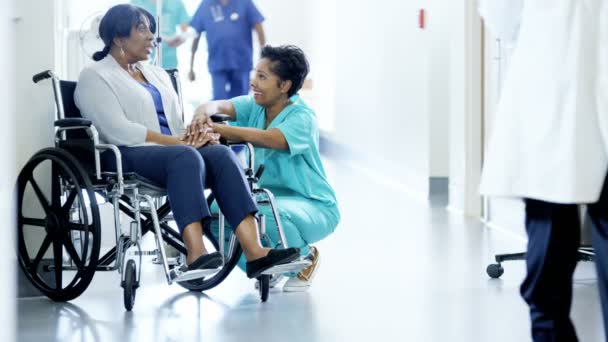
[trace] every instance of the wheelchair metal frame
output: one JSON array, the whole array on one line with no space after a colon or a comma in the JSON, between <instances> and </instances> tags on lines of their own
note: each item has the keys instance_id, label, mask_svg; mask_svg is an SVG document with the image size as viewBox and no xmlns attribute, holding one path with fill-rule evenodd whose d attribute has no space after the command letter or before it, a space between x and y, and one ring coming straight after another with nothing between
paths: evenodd
<instances>
[{"instance_id":1,"label":"wheelchair metal frame","mask_svg":"<svg viewBox=\"0 0 608 342\"><path fill-rule=\"evenodd\" d=\"M105 200L113 205L116 246L97 261L95 271L118 271L121 275L121 284L125 290L125 308L130 311L134 305L135 289L139 286L143 255L156 255L162 266L168 284L185 282L213 275L221 270L200 270L181 272L178 267L170 268L162 239L184 254L185 249L180 248L181 237L167 223L170 209L167 203L157 208L158 199L166 197L165 190L138 180L133 181L126 180L122 167L122 156L116 145L100 143L98 131L91 123L83 119L67 122L74 119L66 118L60 80L52 71L46 71L33 76L34 83L51 77L57 112L55 139L55 147L61 149L61 143L69 141L68 132L80 130L86 132L94 147L94 175L97 181L93 186L95 193L101 195ZM260 188L256 185L260 172L254 175L253 170L255 163L254 148L250 143L234 142L230 145L244 145L248 151L248 164L245 173L254 197L265 197L257 203L270 205L273 213L280 239L279 245L284 248L288 247L273 195L269 190ZM263 302L268 298L268 282L271 274L297 271L309 265L311 261L300 259L288 264L280 265L268 270L258 279L260 292ZM117 168L110 178L111 182L105 183L101 182L108 175L101 170L100 153L107 150L112 151L116 159ZM219 234L216 247L223 257L226 267L225 232L224 217L220 211L219 216ZM149 252L141 249L141 239L148 231L153 231L157 248ZM178 77L172 80L181 104L181 87L176 70L169 70L170 77ZM126 234L122 231L120 213L126 213L132 220ZM258 215L258 227L261 241L266 234L265 216ZM237 242L236 235L232 234L229 243L228 253L235 253ZM69 259L71 266L63 265L61 270L79 270ZM63 197L70 189L68 184L62 184L61 192ZM132 298L129 304L127 298L127 286L132 286ZM135 265L135 278L131 279L126 269L130 269ZM74 209L79 211L87 209L81 207ZM125 285L126 280L134 283Z\"/></svg>"}]
</instances>

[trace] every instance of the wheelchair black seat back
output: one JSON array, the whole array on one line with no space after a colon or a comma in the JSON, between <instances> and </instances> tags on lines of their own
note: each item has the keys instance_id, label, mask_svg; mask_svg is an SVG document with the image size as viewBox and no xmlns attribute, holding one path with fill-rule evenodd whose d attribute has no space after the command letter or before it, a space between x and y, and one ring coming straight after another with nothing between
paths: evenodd
<instances>
[{"instance_id":1,"label":"wheelchair black seat back","mask_svg":"<svg viewBox=\"0 0 608 342\"><path fill-rule=\"evenodd\" d=\"M208 226L204 227L205 235L213 246L224 258L223 266L215 270L182 271L179 262L185 260L186 248L180 235L172 225L171 209L166 199L165 189L134 173L123 173L120 151L117 146L100 143L98 132L92 123L82 117L74 101L76 82L61 80L49 70L33 76L34 83L51 78L57 112L55 127L55 146L43 149L34 154L19 173L17 184L17 201L18 258L21 269L32 284L48 297L57 301L67 301L79 297L89 285L96 271L118 271L121 276L124 305L127 310L133 309L136 291L139 286L143 255L155 255L165 274L168 284L175 282L188 290L204 291L219 285L237 264L242 252L235 235L225 231L223 215L219 213L214 219L219 220L219 235L214 237ZM258 174L253 173L254 157L253 146L245 144L249 151L248 165L245 171L254 197L261 198L259 204L271 205L283 247L287 246L272 195L268 190L256 188ZM101 228L99 205L100 199L112 205L114 213L115 246L100 256ZM269 290L269 278L272 273L289 272L308 266L309 262L302 260L267 271L258 278L261 301L267 301ZM104 151L114 154L117 162L117 172L103 172L99 154ZM142 251L141 240L148 232L153 234L156 248L150 251ZM176 70L167 70L171 80L182 104L179 75ZM180 255L173 261L166 257L165 244L174 248ZM265 235L264 217L257 217L261 237ZM130 218L126 229L122 228L121 213ZM227 116L215 116L213 121L225 121Z\"/></svg>"},{"instance_id":2,"label":"wheelchair black seat back","mask_svg":"<svg viewBox=\"0 0 608 342\"><path fill-rule=\"evenodd\" d=\"M79 160L82 166L89 176L93 176L95 172L95 148L93 142L90 138L85 130L79 129L65 131L65 139L60 139L57 143L59 148L66 150ZM80 111L76 105L74 99L74 94L76 86L76 82L71 81L59 80L59 85L61 97L58 99L62 102L64 118L60 119L56 123L57 127L72 127L76 125L81 126L90 126L90 123L82 118Z\"/></svg>"}]
</instances>

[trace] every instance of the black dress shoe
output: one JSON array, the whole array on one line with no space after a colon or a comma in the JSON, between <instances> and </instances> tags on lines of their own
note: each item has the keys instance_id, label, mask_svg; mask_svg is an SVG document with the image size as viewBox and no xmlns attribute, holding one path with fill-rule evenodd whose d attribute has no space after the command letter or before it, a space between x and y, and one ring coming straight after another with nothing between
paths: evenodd
<instances>
[{"instance_id":1,"label":"black dress shoe","mask_svg":"<svg viewBox=\"0 0 608 342\"><path fill-rule=\"evenodd\" d=\"M201 256L193 262L187 266L187 271L197 270L204 269L214 269L219 267L223 265L223 260L222 255L218 252L214 252L209 254Z\"/></svg>"},{"instance_id":2,"label":"black dress shoe","mask_svg":"<svg viewBox=\"0 0 608 342\"><path fill-rule=\"evenodd\" d=\"M248 278L255 278L261 275L265 271L277 265L288 263L296 259L300 256L300 252L299 248L288 248L286 249L274 249L270 250L267 256L250 261L246 263L246 271Z\"/></svg>"}]
</instances>

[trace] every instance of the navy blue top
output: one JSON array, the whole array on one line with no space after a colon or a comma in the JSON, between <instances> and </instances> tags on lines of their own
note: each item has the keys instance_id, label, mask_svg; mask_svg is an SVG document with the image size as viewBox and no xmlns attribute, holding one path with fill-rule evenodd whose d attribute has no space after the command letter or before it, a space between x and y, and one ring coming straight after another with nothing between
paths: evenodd
<instances>
[{"instance_id":1,"label":"navy blue top","mask_svg":"<svg viewBox=\"0 0 608 342\"><path fill-rule=\"evenodd\" d=\"M168 121L165 115L162 100L160 93L157 88L153 85L149 83L140 83L143 87L149 91L153 99L158 117L159 122L162 135L163 134L168 135L172 135L168 123Z\"/></svg>"},{"instance_id":2,"label":"navy blue top","mask_svg":"<svg viewBox=\"0 0 608 342\"><path fill-rule=\"evenodd\" d=\"M219 0L203 0L193 17L190 25L199 33L205 31L208 49L208 67L211 72L225 70L248 71L252 69L252 30L256 24L260 23L265 19L251 0L229 0L227 5L223 6Z\"/></svg>"}]
</instances>

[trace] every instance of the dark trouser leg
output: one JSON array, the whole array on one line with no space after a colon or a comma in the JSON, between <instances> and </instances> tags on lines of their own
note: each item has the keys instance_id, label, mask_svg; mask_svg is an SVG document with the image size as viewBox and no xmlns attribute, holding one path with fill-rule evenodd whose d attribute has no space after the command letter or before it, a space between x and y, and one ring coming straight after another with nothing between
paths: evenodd
<instances>
[{"instance_id":1,"label":"dark trouser leg","mask_svg":"<svg viewBox=\"0 0 608 342\"><path fill-rule=\"evenodd\" d=\"M228 79L228 72L224 71L215 71L211 72L213 96L213 100L219 100L228 99L229 94L226 90L227 85L229 80Z\"/></svg>"},{"instance_id":2,"label":"dark trouser leg","mask_svg":"<svg viewBox=\"0 0 608 342\"><path fill-rule=\"evenodd\" d=\"M247 182L244 175L240 162L232 151L227 147L223 145L209 145L198 150L204 160L207 174L206 185L211 188L219 207L226 218L231 227L236 228L246 216L257 212L257 206L253 199Z\"/></svg>"},{"instance_id":3,"label":"dark trouser leg","mask_svg":"<svg viewBox=\"0 0 608 342\"><path fill-rule=\"evenodd\" d=\"M605 336L608 340L608 251L608 186L606 180L601 194L600 199L597 203L588 206L588 211L593 224L593 244L595 256L595 261L598 279L598 285L600 296L603 316Z\"/></svg>"},{"instance_id":4,"label":"dark trouser leg","mask_svg":"<svg viewBox=\"0 0 608 342\"><path fill-rule=\"evenodd\" d=\"M205 166L199 153L194 148L187 146L145 146L141 147L121 147L123 172L134 172L167 189L169 199L176 222L181 233L188 224L210 218L210 212L204 197ZM116 171L115 159L112 153L108 151L103 154L104 169L111 171Z\"/></svg>"},{"instance_id":5,"label":"dark trouser leg","mask_svg":"<svg viewBox=\"0 0 608 342\"><path fill-rule=\"evenodd\" d=\"M250 71L237 70L233 70L229 72L229 80L231 87L229 94L230 99L231 98L243 95L247 95L249 90L250 84Z\"/></svg>"},{"instance_id":6,"label":"dark trouser leg","mask_svg":"<svg viewBox=\"0 0 608 342\"><path fill-rule=\"evenodd\" d=\"M528 236L528 243L526 259L527 275L521 286L521 294L530 307L533 340L537 342L542 341L577 341L576 333L569 317L572 298L572 277L577 261L577 252L580 242L580 229L577 205L563 205L527 199L526 204L526 228Z\"/></svg>"}]
</instances>

